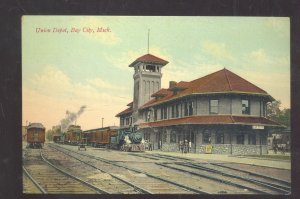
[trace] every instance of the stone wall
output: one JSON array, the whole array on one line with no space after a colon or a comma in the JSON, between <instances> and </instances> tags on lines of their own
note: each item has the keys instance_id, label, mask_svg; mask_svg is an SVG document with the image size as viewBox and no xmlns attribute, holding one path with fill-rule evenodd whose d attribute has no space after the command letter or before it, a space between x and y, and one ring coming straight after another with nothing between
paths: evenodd
<instances>
[{"instance_id":1,"label":"stone wall","mask_svg":"<svg viewBox=\"0 0 300 199\"><path fill-rule=\"evenodd\" d=\"M233 150L232 148L233 155L260 155L260 148L262 148L262 153L262 154L266 154L267 153L265 149L264 151L263 148L264 148L268 147L264 145L263 146L257 145L233 145Z\"/></svg>"},{"instance_id":2,"label":"stone wall","mask_svg":"<svg viewBox=\"0 0 300 199\"><path fill-rule=\"evenodd\" d=\"M232 150L232 155L260 155L260 149L262 152L262 154L267 154L267 145L261 145L263 146L257 145L243 145L233 144L231 149L231 145L229 144L212 144L212 154L231 154L231 150ZM206 153L206 149L205 151L207 145L198 145L196 149L196 153L204 154Z\"/></svg>"},{"instance_id":3,"label":"stone wall","mask_svg":"<svg viewBox=\"0 0 300 199\"><path fill-rule=\"evenodd\" d=\"M163 143L162 146L162 151L172 152L176 152L179 151L179 145L176 143Z\"/></svg>"}]
</instances>

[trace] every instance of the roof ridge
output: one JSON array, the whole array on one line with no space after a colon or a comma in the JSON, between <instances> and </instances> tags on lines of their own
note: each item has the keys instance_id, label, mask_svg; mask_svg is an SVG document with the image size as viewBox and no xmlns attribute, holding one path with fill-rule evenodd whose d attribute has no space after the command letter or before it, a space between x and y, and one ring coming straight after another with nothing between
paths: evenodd
<instances>
[{"instance_id":1,"label":"roof ridge","mask_svg":"<svg viewBox=\"0 0 300 199\"><path fill-rule=\"evenodd\" d=\"M231 84L228 77L227 72L226 73L227 69L225 68L223 69L226 77L226 79L229 85L230 90L233 91L232 88Z\"/></svg>"},{"instance_id":2,"label":"roof ridge","mask_svg":"<svg viewBox=\"0 0 300 199\"><path fill-rule=\"evenodd\" d=\"M253 83L241 76L237 74L232 72L232 71L225 69L234 75L241 79L249 84L250 84L255 87L259 89L265 93L266 94L268 94L268 92L267 92L263 89Z\"/></svg>"}]
</instances>

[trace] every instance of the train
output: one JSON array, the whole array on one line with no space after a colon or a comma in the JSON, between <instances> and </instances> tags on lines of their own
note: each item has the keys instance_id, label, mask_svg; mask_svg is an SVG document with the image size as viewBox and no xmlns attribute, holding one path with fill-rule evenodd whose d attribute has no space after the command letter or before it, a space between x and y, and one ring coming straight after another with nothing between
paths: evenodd
<instances>
[{"instance_id":1,"label":"train","mask_svg":"<svg viewBox=\"0 0 300 199\"><path fill-rule=\"evenodd\" d=\"M82 131L80 127L81 126L71 125L64 134L64 138L55 137L55 143L59 140L64 140L63 143L67 144L76 145L80 145L85 144L93 147L97 147L113 149L125 151L145 151L144 139L142 135L139 131L136 126L131 127L126 129L120 129L116 126L112 126L93 129Z\"/></svg>"},{"instance_id":2,"label":"train","mask_svg":"<svg viewBox=\"0 0 300 199\"><path fill-rule=\"evenodd\" d=\"M87 145L88 145L95 147L100 147L111 148L111 137L115 137L118 133L118 129L115 127L106 127L102 128L92 129L84 131L83 132L83 136L86 141Z\"/></svg>"},{"instance_id":3,"label":"train","mask_svg":"<svg viewBox=\"0 0 300 199\"><path fill-rule=\"evenodd\" d=\"M132 127L125 129L120 129L116 137L111 137L111 141L112 145L114 142L120 150L125 151L145 151L145 145L142 133L138 130L137 126L132 126Z\"/></svg>"},{"instance_id":4,"label":"train","mask_svg":"<svg viewBox=\"0 0 300 199\"><path fill-rule=\"evenodd\" d=\"M82 139L83 137L82 133L81 126L77 125L70 125L67 130L64 134L62 139L64 143L73 145L77 145L81 143L82 143ZM57 136L56 139L58 139Z\"/></svg>"},{"instance_id":5,"label":"train","mask_svg":"<svg viewBox=\"0 0 300 199\"><path fill-rule=\"evenodd\" d=\"M42 148L45 142L45 127L40 123L30 123L27 127L26 129L27 133L27 147L32 148Z\"/></svg>"}]
</instances>

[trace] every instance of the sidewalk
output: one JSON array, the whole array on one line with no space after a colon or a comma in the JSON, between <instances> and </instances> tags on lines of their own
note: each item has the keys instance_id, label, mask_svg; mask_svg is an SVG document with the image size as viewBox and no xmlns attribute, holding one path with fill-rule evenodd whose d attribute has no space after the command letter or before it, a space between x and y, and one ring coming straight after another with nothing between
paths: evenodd
<instances>
[{"instance_id":1,"label":"sidewalk","mask_svg":"<svg viewBox=\"0 0 300 199\"><path fill-rule=\"evenodd\" d=\"M282 169L286 169L291 170L291 162L289 161L272 160L253 158L249 158L245 156L235 156L216 154L201 154L189 153L183 154L180 152L165 152L157 150L153 150L155 151L145 151L148 153L154 153L168 155L177 157L181 157L194 159L205 160L210 161L208 160L220 161L237 163L254 165Z\"/></svg>"}]
</instances>

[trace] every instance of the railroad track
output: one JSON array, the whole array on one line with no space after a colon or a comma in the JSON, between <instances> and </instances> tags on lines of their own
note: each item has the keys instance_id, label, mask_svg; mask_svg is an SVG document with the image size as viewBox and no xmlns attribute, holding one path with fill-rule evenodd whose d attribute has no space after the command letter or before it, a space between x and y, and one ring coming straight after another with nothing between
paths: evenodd
<instances>
[{"instance_id":1,"label":"railroad track","mask_svg":"<svg viewBox=\"0 0 300 199\"><path fill-rule=\"evenodd\" d=\"M155 163L161 166L179 171L184 172L218 181L234 186L243 188L248 189L261 194L286 194L286 195L291 193L291 185L289 182L279 179L247 171L239 169L226 166L221 164L215 163L208 163L204 164L196 163L190 159L181 157L177 157L165 155L155 154L133 154L135 156L158 160L165 159L175 161L170 163ZM247 183L247 186L242 185ZM181 162L177 160L182 160Z\"/></svg>"},{"instance_id":2,"label":"railroad track","mask_svg":"<svg viewBox=\"0 0 300 199\"><path fill-rule=\"evenodd\" d=\"M46 148L47 157L50 161L54 161L59 163L63 167L69 167L69 172L74 173L74 175L80 176L85 179L89 181L95 186L99 187L103 190L110 194L152 194L147 190L143 189L115 174L109 173L102 169L97 167L90 163L92 161L85 162L82 158L71 155L67 153L56 148L51 148L53 149Z\"/></svg>"},{"instance_id":3,"label":"railroad track","mask_svg":"<svg viewBox=\"0 0 300 199\"><path fill-rule=\"evenodd\" d=\"M64 171L58 168L49 162L43 157L42 150L33 149L27 151L26 156L23 163L23 170L25 174L35 186L26 184L24 185L26 193L33 193L36 191L30 189L38 189L42 193L69 193L92 194L96 194L105 193L104 191L76 177L71 175ZM28 179L23 182L29 183Z\"/></svg>"},{"instance_id":4,"label":"railroad track","mask_svg":"<svg viewBox=\"0 0 300 199\"><path fill-rule=\"evenodd\" d=\"M31 176L25 168L24 166L23 169L23 193L30 193L39 194L46 193L46 192L43 188L42 189L39 185Z\"/></svg>"},{"instance_id":5,"label":"railroad track","mask_svg":"<svg viewBox=\"0 0 300 199\"><path fill-rule=\"evenodd\" d=\"M150 174L150 173L139 170L135 168L130 167L102 158L80 153L57 145L48 145L60 151L65 153L74 158L79 159L85 163L95 167L101 169L110 173L117 172L120 177L121 175L123 180L127 179L129 181L137 187L147 191L152 194L171 194L169 193L176 194L211 194L205 191L188 186L159 176ZM113 167L116 169L112 171Z\"/></svg>"}]
</instances>

